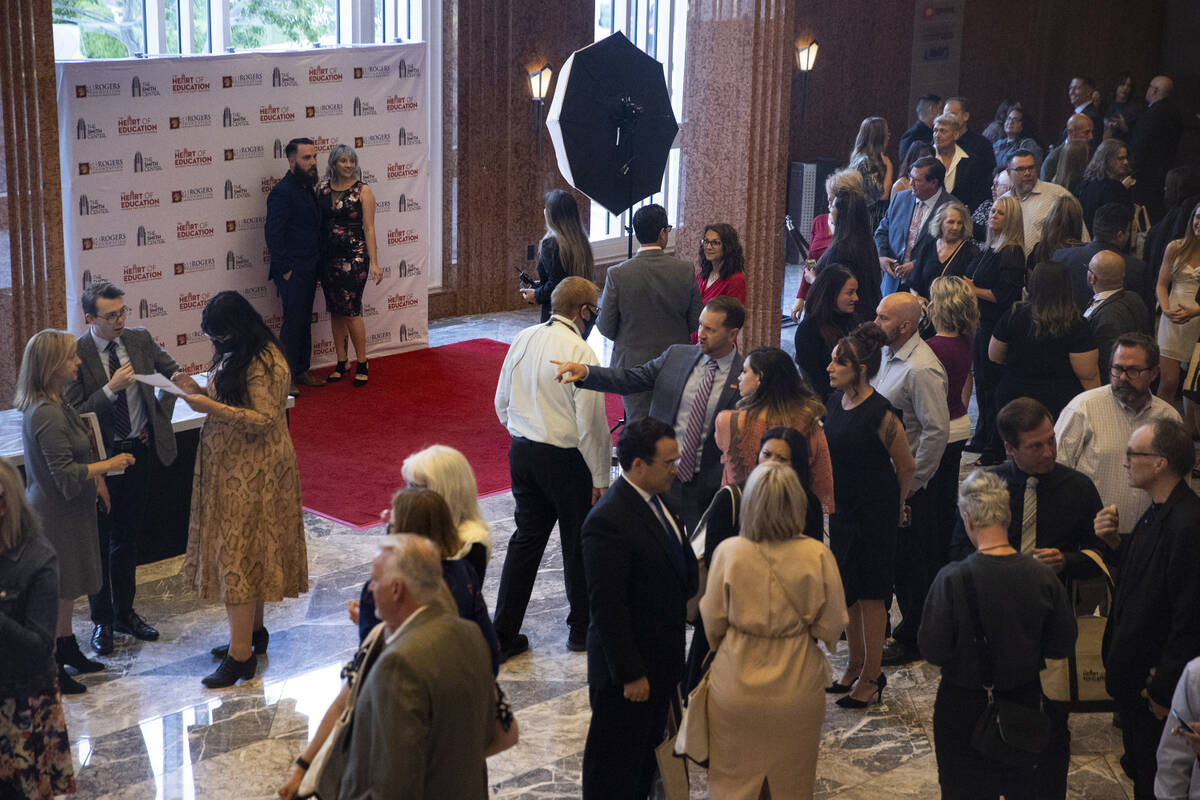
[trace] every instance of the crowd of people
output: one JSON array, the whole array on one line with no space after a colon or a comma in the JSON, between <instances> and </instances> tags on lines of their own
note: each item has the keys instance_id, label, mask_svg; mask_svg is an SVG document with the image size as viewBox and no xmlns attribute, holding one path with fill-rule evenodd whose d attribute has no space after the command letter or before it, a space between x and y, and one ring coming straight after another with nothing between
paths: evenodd
<instances>
[{"instance_id":1,"label":"crowd of people","mask_svg":"<svg viewBox=\"0 0 1200 800\"><path fill-rule=\"evenodd\" d=\"M522 626L550 534L558 526L566 597L565 648L586 655L591 716L582 762L584 799L648 797L677 691L697 689L683 715L705 717L712 797L812 797L827 696L849 711L885 702L887 669L922 659L942 668L932 720L942 797L1066 797L1072 703L1049 699L1040 670L1076 652L1077 614L1105 613L1104 683L1121 728L1124 768L1139 798L1184 796L1200 779L1200 736L1165 720L1171 708L1196 723L1200 648L1200 498L1192 491L1200 279L1200 173L1172 167L1179 126L1168 77L1154 78L1140 107L1127 80L1104 113L1086 76L1070 83L1071 114L1055 142L1044 142L1021 102L1006 99L984 134L974 133L967 99L922 97L894 170L882 117L862 121L847 164L825 183L830 212L814 220L810 268L796 300L795 359L777 347L738 348L747 313L745 261L736 229L722 222L704 226L695 264L669 256L667 211L647 204L631 218L640 250L597 283L576 200L561 189L547 193L537 272L519 292L543 317L514 338L496 383L495 415L511 436L509 461L515 511L492 616L480 592L492 553L470 464L457 450L440 445L409 455L368 580L348 611L362 642L331 705L279 794L363 797L418 781L427 797L486 797L486 757L515 744L518 727L496 679L502 664L531 648ZM240 294L220 291L209 300L200 323L215 350L206 383L189 376L141 329L127 328L123 290L100 281L83 292L86 333L43 330L27 342L14 403L22 412L27 488L11 465L0 463L0 639L17 658L0 659L0 740L20 756L0 763L0 786L43 798L75 788L60 695L87 691L76 675L104 669L71 635L72 602L89 594L94 654L110 654L116 633L152 642L159 633L134 610L136 541L152 471L175 458L170 401L133 376L158 373L175 384L188 406L207 415L197 454L184 573L201 599L225 604L229 632L203 685L220 689L252 677L269 644L264 606L309 589L296 459L284 417L290 390L322 381L307 370L307 320L318 271L331 313L340 379L355 345L355 383L367 381L360 299L366 280L378 277L370 208L352 148L333 150L326 182L316 185L315 148L302 138L288 144L289 173L271 194L266 235L285 310L279 339ZM625 414L614 455L602 394L622 395ZM586 340L594 326L615 344L604 368ZM835 677L827 660L845 634L848 662ZM91 412L110 457L100 460L89 437ZM1113 576L1110 605L1084 592ZM1154 228L1134 234L1134 206L1145 207ZM958 481L965 451L979 454L967 479ZM1030 736L1004 741L1011 720Z\"/></svg>"}]
</instances>

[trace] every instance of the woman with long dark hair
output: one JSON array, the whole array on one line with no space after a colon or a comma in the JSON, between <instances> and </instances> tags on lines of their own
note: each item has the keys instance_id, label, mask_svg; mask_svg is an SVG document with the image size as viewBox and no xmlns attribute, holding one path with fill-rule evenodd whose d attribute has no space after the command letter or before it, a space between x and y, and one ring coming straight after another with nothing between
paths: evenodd
<instances>
[{"instance_id":1,"label":"woman with long dark hair","mask_svg":"<svg viewBox=\"0 0 1200 800\"><path fill-rule=\"evenodd\" d=\"M803 375L824 403L831 391L826 369L834 345L854 327L858 280L850 270L839 264L829 264L819 273L809 292L804 316L797 328L794 339L796 361Z\"/></svg>"},{"instance_id":2,"label":"woman with long dark hair","mask_svg":"<svg viewBox=\"0 0 1200 800\"><path fill-rule=\"evenodd\" d=\"M849 161L849 166L863 174L863 184L872 231L886 212L893 178L893 164L884 152L889 140L889 133L886 121L883 117L870 117L862 120Z\"/></svg>"},{"instance_id":3,"label":"woman with long dark hair","mask_svg":"<svg viewBox=\"0 0 1200 800\"><path fill-rule=\"evenodd\" d=\"M285 415L290 375L281 347L257 311L236 291L222 291L211 297L201 316L201 328L215 348L206 391L188 376L175 381L187 393L184 398L193 409L207 415L200 439L193 484L185 574L204 600L224 602L230 627L229 644L212 650L222 661L217 669L201 681L209 688L225 687L255 675L256 655L265 653L270 638L263 619L264 603L294 597L308 590L308 568L296 458Z\"/></svg>"},{"instance_id":4,"label":"woman with long dark hair","mask_svg":"<svg viewBox=\"0 0 1200 800\"><path fill-rule=\"evenodd\" d=\"M1114 202L1133 210L1132 188L1134 181L1130 173L1128 149L1124 141L1114 138L1106 138L1097 148L1074 192L1081 203L1083 222L1089 230L1093 229L1095 213L1103 205Z\"/></svg>"},{"instance_id":5,"label":"woman with long dark hair","mask_svg":"<svg viewBox=\"0 0 1200 800\"><path fill-rule=\"evenodd\" d=\"M1077 246L1082 243L1083 223L1083 211L1080 203L1073 194L1064 194L1054 201L1044 220L1041 238L1031 251L1026 262L1028 272L1044 261L1052 260L1055 253L1063 249Z\"/></svg>"},{"instance_id":6,"label":"woman with long dark hair","mask_svg":"<svg viewBox=\"0 0 1200 800\"><path fill-rule=\"evenodd\" d=\"M881 280L878 256L870 225L867 206L863 195L857 192L839 191L834 199L834 212L836 223L832 242L817 264L816 271L818 275L828 265L839 264L848 268L855 276L858 282L857 292L858 296L855 313L856 321L865 321L874 319L877 306L882 298L880 286Z\"/></svg>"},{"instance_id":7,"label":"woman with long dark hair","mask_svg":"<svg viewBox=\"0 0 1200 800\"><path fill-rule=\"evenodd\" d=\"M865 708L871 696L881 700L886 681L881 665L886 623L885 603L893 594L895 552L903 505L915 467L898 411L869 384L879 369L886 336L874 322L864 323L837 343L827 369L834 391L828 403L827 433L835 475L836 512L830 516L830 546L839 566L849 615L847 634L849 661L844 674L827 688L828 693L848 695L837 702L847 708Z\"/></svg>"},{"instance_id":8,"label":"woman with long dark hair","mask_svg":"<svg viewBox=\"0 0 1200 800\"><path fill-rule=\"evenodd\" d=\"M1057 262L1044 262L1035 269L1029 284L1029 300L1016 303L998 322L992 333L989 350L991 361L1007 366L998 386L996 402L998 409L1017 397L1030 397L1041 401L1055 419L1069 401L1080 392L1100 386L1097 347L1089 326L1075 303L1068 270Z\"/></svg>"},{"instance_id":9,"label":"woman with long dark hair","mask_svg":"<svg viewBox=\"0 0 1200 800\"><path fill-rule=\"evenodd\" d=\"M706 226L703 232L698 255L699 274L697 280L703 305L714 297L722 295L735 297L745 305L746 299L746 279L744 269L744 252L735 229L727 223L713 223Z\"/></svg>"},{"instance_id":10,"label":"woman with long dark hair","mask_svg":"<svg viewBox=\"0 0 1200 800\"><path fill-rule=\"evenodd\" d=\"M556 188L546 193L544 212L546 231L539 245L537 260L538 281L531 287L522 287L519 291L528 304L541 304L541 322L549 321L551 296L555 287L565 278L573 275L592 279L594 260L590 243L582 225L576 200L569 192Z\"/></svg>"},{"instance_id":11,"label":"woman with long dark hair","mask_svg":"<svg viewBox=\"0 0 1200 800\"><path fill-rule=\"evenodd\" d=\"M714 438L721 451L724 468L722 484L743 483L757 462L761 437L767 429L782 425L794 428L807 438L809 446L811 485L825 510L831 513L833 506L833 484L827 444L820 422L826 410L819 397L800 377L795 364L784 351L773 347L758 347L747 355L738 382L741 398L735 408L718 413L714 423Z\"/></svg>"}]
</instances>

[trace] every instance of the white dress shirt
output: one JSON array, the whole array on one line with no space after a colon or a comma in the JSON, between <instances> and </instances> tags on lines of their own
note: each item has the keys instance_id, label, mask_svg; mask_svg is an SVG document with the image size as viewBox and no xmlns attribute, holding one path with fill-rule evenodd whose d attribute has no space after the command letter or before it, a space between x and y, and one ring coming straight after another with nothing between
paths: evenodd
<instances>
[{"instance_id":1,"label":"white dress shirt","mask_svg":"<svg viewBox=\"0 0 1200 800\"><path fill-rule=\"evenodd\" d=\"M146 413L138 387L137 381L122 391L126 398L130 421L130 438L136 438L144 430L146 423ZM111 380L112 374L109 368L109 356L106 350L111 340L105 339L97 334L94 328L90 328L90 333L99 352L99 358L106 377ZM116 349L120 364L124 366L130 362L128 354L119 336L116 340ZM102 390L111 403L115 399L116 395L105 383Z\"/></svg>"},{"instance_id":2,"label":"white dress shirt","mask_svg":"<svg viewBox=\"0 0 1200 800\"><path fill-rule=\"evenodd\" d=\"M1091 304L1083 313L1084 318L1090 318L1098 306L1120 289L1108 290L1094 294L1093 300Z\"/></svg>"},{"instance_id":3,"label":"white dress shirt","mask_svg":"<svg viewBox=\"0 0 1200 800\"><path fill-rule=\"evenodd\" d=\"M1071 195L1068 190L1052 182L1038 180L1028 196L1022 200L1010 190L1005 196L1017 197L1022 209L1022 216L1024 231L1024 252L1027 258L1041 238L1044 220L1056 200L1061 197ZM1082 243L1090 243L1090 236L1085 222L1082 232ZM1047 254L1047 259L1054 254Z\"/></svg>"},{"instance_id":4,"label":"white dress shirt","mask_svg":"<svg viewBox=\"0 0 1200 800\"><path fill-rule=\"evenodd\" d=\"M504 360L495 395L495 409L499 419L511 435L565 449L578 448L592 476L593 487L606 488L610 481L612 441L605 412L605 393L585 390L572 383L560 383L555 380L556 367L550 360L596 365L598 359L573 322L555 313L547 323L530 326L516 336Z\"/></svg>"},{"instance_id":5,"label":"white dress shirt","mask_svg":"<svg viewBox=\"0 0 1200 800\"><path fill-rule=\"evenodd\" d=\"M956 144L954 154L952 158L950 166L946 169L943 184L947 192L953 192L956 186L957 171L957 167L962 159L969 158L969 156L963 148Z\"/></svg>"},{"instance_id":6,"label":"white dress shirt","mask_svg":"<svg viewBox=\"0 0 1200 800\"><path fill-rule=\"evenodd\" d=\"M1136 428L1162 418L1182 421L1179 413L1169 404L1154 395L1139 412L1121 403L1113 393L1111 385L1105 385L1081 393L1071 400L1061 413L1055 426L1058 462L1075 469L1092 479L1105 505L1117 504L1119 515L1119 532L1131 532L1150 504L1149 495L1144 491L1130 486L1124 460L1130 436Z\"/></svg>"},{"instance_id":7,"label":"white dress shirt","mask_svg":"<svg viewBox=\"0 0 1200 800\"><path fill-rule=\"evenodd\" d=\"M699 390L708 361L715 360L718 366L706 408L706 415L700 443L697 454L697 469L699 465L699 456L706 441L712 436L714 422L720 398L725 386L730 382L736 382L737 377L730 374L731 365L737 350L733 350L717 360L705 355L700 357L684 385L674 425L677 439L681 447L685 439L693 402ZM679 480L687 480L691 478L685 478L681 476Z\"/></svg>"}]
</instances>

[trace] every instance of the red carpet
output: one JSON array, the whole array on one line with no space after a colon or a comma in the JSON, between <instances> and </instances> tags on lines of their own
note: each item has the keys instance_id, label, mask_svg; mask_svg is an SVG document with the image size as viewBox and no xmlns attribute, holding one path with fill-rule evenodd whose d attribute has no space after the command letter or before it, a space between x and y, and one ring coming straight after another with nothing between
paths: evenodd
<instances>
[{"instance_id":1,"label":"red carpet","mask_svg":"<svg viewBox=\"0 0 1200 800\"><path fill-rule=\"evenodd\" d=\"M303 391L291 413L291 430L299 465L304 506L314 513L360 529L378 524L378 512L388 506L392 493L404 483L399 469L406 455L433 444L445 444L462 451L474 469L481 496L507 490L510 486L507 456L510 437L496 418L493 403L497 379L508 345L494 340L476 339L372 360L369 386L353 388L350 374L342 382ZM611 425L621 414L620 396L610 395L606 400Z\"/></svg>"}]
</instances>

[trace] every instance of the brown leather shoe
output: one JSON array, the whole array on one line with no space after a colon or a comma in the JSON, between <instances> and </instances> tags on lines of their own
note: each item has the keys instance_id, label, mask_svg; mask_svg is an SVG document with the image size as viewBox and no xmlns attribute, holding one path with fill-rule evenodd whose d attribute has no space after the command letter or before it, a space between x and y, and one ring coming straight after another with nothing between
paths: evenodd
<instances>
[{"instance_id":1,"label":"brown leather shoe","mask_svg":"<svg viewBox=\"0 0 1200 800\"><path fill-rule=\"evenodd\" d=\"M326 385L327 381L312 374L311 371L306 371L295 377L295 383L300 386L317 387Z\"/></svg>"}]
</instances>

